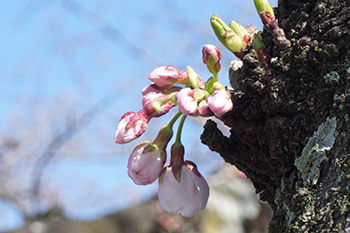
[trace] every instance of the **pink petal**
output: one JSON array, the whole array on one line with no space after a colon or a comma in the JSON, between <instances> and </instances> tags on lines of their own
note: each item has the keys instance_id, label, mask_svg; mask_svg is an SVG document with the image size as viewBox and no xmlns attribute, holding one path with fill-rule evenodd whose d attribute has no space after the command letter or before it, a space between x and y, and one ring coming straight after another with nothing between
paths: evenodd
<instances>
[{"instance_id":1,"label":"pink petal","mask_svg":"<svg viewBox=\"0 0 350 233\"><path fill-rule=\"evenodd\" d=\"M213 116L214 114L209 107L209 106L205 100L201 101L198 105L198 113L202 116L208 117L209 116Z\"/></svg>"},{"instance_id":2,"label":"pink petal","mask_svg":"<svg viewBox=\"0 0 350 233\"><path fill-rule=\"evenodd\" d=\"M144 118L141 114L133 112L126 112L121 118L118 125L114 138L115 143L123 144L127 143L139 137L144 133L147 128L148 123L148 119Z\"/></svg>"},{"instance_id":3,"label":"pink petal","mask_svg":"<svg viewBox=\"0 0 350 233\"><path fill-rule=\"evenodd\" d=\"M160 151L156 149L150 152L146 152L144 151L148 146L152 146L150 142L145 142L138 145L134 150L130 156L128 162L128 173L129 177L133 179L134 183L140 185L147 185L153 183L159 176L163 168L165 161L165 153Z\"/></svg>"},{"instance_id":4,"label":"pink petal","mask_svg":"<svg viewBox=\"0 0 350 233\"><path fill-rule=\"evenodd\" d=\"M180 90L177 96L177 100L178 106L180 111L186 115L192 115L196 114L197 110L197 106L198 106L197 102L193 97L193 90L189 88L184 88Z\"/></svg>"},{"instance_id":5,"label":"pink petal","mask_svg":"<svg viewBox=\"0 0 350 233\"><path fill-rule=\"evenodd\" d=\"M182 166L181 173L181 179L180 183L177 181L172 173L171 168L167 168L162 178L158 191L159 200L162 207L167 211L175 213L180 214L186 217L190 217L198 212L203 210L206 206L209 195L209 187L207 183L203 177L197 171L198 175L194 172L190 170L185 166Z\"/></svg>"},{"instance_id":6,"label":"pink petal","mask_svg":"<svg viewBox=\"0 0 350 233\"><path fill-rule=\"evenodd\" d=\"M208 96L206 100L208 104L210 109L213 111L216 116L221 116L228 112L232 110L233 106L232 99L231 101L231 96L230 92L229 92L224 89L216 89L212 95Z\"/></svg>"},{"instance_id":7,"label":"pink petal","mask_svg":"<svg viewBox=\"0 0 350 233\"><path fill-rule=\"evenodd\" d=\"M153 82L159 87L171 86L171 85L175 83L177 78L179 74L179 70L174 66L168 65L164 66L160 66L155 69L150 73L149 78L152 82Z\"/></svg>"}]
</instances>

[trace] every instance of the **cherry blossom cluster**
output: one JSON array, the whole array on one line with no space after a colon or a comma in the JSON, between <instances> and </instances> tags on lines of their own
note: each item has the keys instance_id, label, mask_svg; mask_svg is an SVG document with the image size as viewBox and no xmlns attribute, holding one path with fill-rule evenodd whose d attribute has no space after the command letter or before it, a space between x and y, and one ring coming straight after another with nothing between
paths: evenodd
<instances>
[{"instance_id":1,"label":"cherry blossom cluster","mask_svg":"<svg viewBox=\"0 0 350 233\"><path fill-rule=\"evenodd\" d=\"M180 70L176 67L171 65L160 66L152 71L149 76L151 83L142 90L142 109L137 112L127 112L121 117L115 134L114 141L120 144L124 144L134 140L141 136L146 130L150 120L167 114L173 107L177 106L179 111L172 118L168 124L161 128L154 141L145 141L137 145L129 157L127 168L128 175L136 185L149 185L158 179L159 185L158 192L159 202L164 209L188 217L192 216L205 208L209 195L209 187L206 181L199 171L195 163L184 159L185 150L181 140L181 133L186 117L190 116L195 117L199 116L206 117L215 116L219 118L233 109L233 105L230 93L218 79L218 74L221 69L220 61L222 56L221 51L213 45L204 45L202 52L203 62L212 75L206 82L190 67L185 70ZM233 21L227 25L216 15L212 15L211 20L211 25L220 42L239 59L243 60L244 53L251 45L255 51L259 62L265 69L267 76L271 75L270 60L266 47L259 33L254 30L249 31L241 25ZM290 41L286 39L283 30L279 27L272 8L267 0L254 0L255 6L263 24L270 32L274 38L275 44L282 49L290 47ZM173 125L181 116L175 140L170 150L170 159L167 159L167 146L173 136Z\"/></svg>"},{"instance_id":2,"label":"cherry blossom cluster","mask_svg":"<svg viewBox=\"0 0 350 233\"><path fill-rule=\"evenodd\" d=\"M128 175L136 185L149 185L158 179L159 185L158 193L160 204L165 210L189 217L205 208L209 195L209 187L206 181L197 168L195 163L184 159L185 150L181 140L181 134L184 122L187 116L200 116L207 117L212 116L221 117L233 108L230 92L218 80L218 74L221 68L220 62L222 54L220 50L213 45L204 45L202 52L203 62L213 75L205 82L190 66L185 70L180 70L176 67L171 65L161 66L150 72L149 79L153 82L142 90L143 99L142 104L143 108L137 112L127 112L121 117L115 134L114 141L120 144L124 144L138 138L146 131L148 123L151 119L159 117L169 112L173 107L178 106L179 111L166 126L162 127L154 140L143 142L137 145L130 155L127 167ZM182 116L179 123L175 141L171 147L169 164L166 164L167 158L167 146L173 136L173 124Z\"/></svg>"}]
</instances>

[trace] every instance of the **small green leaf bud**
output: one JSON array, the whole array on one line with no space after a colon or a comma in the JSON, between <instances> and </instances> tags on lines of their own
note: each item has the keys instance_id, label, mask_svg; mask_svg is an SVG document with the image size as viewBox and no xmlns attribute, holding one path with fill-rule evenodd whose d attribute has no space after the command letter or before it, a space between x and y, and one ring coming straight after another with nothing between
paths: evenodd
<instances>
[{"instance_id":1,"label":"small green leaf bud","mask_svg":"<svg viewBox=\"0 0 350 233\"><path fill-rule=\"evenodd\" d=\"M267 0L254 0L254 3L258 14L261 19L262 23L266 26L271 26L276 23L276 20L274 12L271 6Z\"/></svg>"},{"instance_id":2,"label":"small green leaf bud","mask_svg":"<svg viewBox=\"0 0 350 233\"><path fill-rule=\"evenodd\" d=\"M253 47L256 53L259 63L264 67L266 71L271 72L270 67L270 60L266 47L259 34L257 32L253 37Z\"/></svg>"},{"instance_id":3,"label":"small green leaf bud","mask_svg":"<svg viewBox=\"0 0 350 233\"><path fill-rule=\"evenodd\" d=\"M235 33L235 31L225 24L218 16L214 15L211 18L211 24L214 31L217 37L222 44L229 50L235 54L238 58L242 59L243 57L243 50L246 48L247 44L243 39Z\"/></svg>"},{"instance_id":4,"label":"small green leaf bud","mask_svg":"<svg viewBox=\"0 0 350 233\"><path fill-rule=\"evenodd\" d=\"M231 20L229 24L229 27L243 40L247 43L251 40L251 37L249 33L246 28L245 28L240 24L232 20Z\"/></svg>"},{"instance_id":5,"label":"small green leaf bud","mask_svg":"<svg viewBox=\"0 0 350 233\"><path fill-rule=\"evenodd\" d=\"M225 32L225 36L224 38L226 45L226 47L238 57L238 58L243 59L243 51L246 47L247 46L246 42L241 39L233 30L232 30Z\"/></svg>"}]
</instances>

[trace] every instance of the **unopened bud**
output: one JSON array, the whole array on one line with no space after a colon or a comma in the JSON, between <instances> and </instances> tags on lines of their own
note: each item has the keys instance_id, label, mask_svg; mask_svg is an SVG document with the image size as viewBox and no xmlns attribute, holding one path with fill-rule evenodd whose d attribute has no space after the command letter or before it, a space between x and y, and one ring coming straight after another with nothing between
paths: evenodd
<instances>
[{"instance_id":1,"label":"unopened bud","mask_svg":"<svg viewBox=\"0 0 350 233\"><path fill-rule=\"evenodd\" d=\"M185 217L190 217L198 212L203 210L206 206L209 195L209 187L206 181L199 171L194 163L190 161L182 161L181 166L169 166L164 169L159 179L159 185L158 194L160 205L166 210L178 214L180 214Z\"/></svg>"},{"instance_id":2,"label":"unopened bud","mask_svg":"<svg viewBox=\"0 0 350 233\"><path fill-rule=\"evenodd\" d=\"M176 98L179 109L183 114L188 115L195 115L197 112L197 105L198 107L197 101L194 97L194 90L190 88L184 88L180 90Z\"/></svg>"},{"instance_id":3,"label":"unopened bud","mask_svg":"<svg viewBox=\"0 0 350 233\"><path fill-rule=\"evenodd\" d=\"M229 27L243 40L247 43L251 40L251 37L249 33L246 28L245 28L240 24L232 20L231 20L229 24Z\"/></svg>"},{"instance_id":4,"label":"unopened bud","mask_svg":"<svg viewBox=\"0 0 350 233\"><path fill-rule=\"evenodd\" d=\"M168 112L171 108L175 106L172 102L171 100L172 96L171 94L167 95L160 92L150 92L143 96L142 104L145 111L149 116L155 117L159 117L163 115Z\"/></svg>"},{"instance_id":5,"label":"unopened bud","mask_svg":"<svg viewBox=\"0 0 350 233\"><path fill-rule=\"evenodd\" d=\"M142 110L136 113L134 112L128 112L123 115L119 122L115 135L114 140L116 143L123 144L127 143L139 137L145 132L147 128L148 122L151 118L146 114L144 110Z\"/></svg>"},{"instance_id":6,"label":"unopened bud","mask_svg":"<svg viewBox=\"0 0 350 233\"><path fill-rule=\"evenodd\" d=\"M262 23L266 26L271 26L275 24L276 22L276 20L274 12L271 6L267 0L254 0L254 3L258 14L261 19Z\"/></svg>"},{"instance_id":7,"label":"unopened bud","mask_svg":"<svg viewBox=\"0 0 350 233\"><path fill-rule=\"evenodd\" d=\"M266 70L270 71L270 60L266 47L258 33L255 33L253 37L253 46L257 56L259 62L265 69Z\"/></svg>"},{"instance_id":8,"label":"unopened bud","mask_svg":"<svg viewBox=\"0 0 350 233\"><path fill-rule=\"evenodd\" d=\"M220 71L221 67L220 61L222 56L222 54L220 50L215 46L211 44L206 44L208 45L204 45L202 51L202 57L203 63L207 65L208 70L213 74L217 74Z\"/></svg>"},{"instance_id":9,"label":"unopened bud","mask_svg":"<svg viewBox=\"0 0 350 233\"><path fill-rule=\"evenodd\" d=\"M170 87L163 87L161 88L159 87L154 83L149 84L149 85L142 89L142 94L143 96L147 95L147 94L152 92L154 93L158 93L171 94L171 93L179 91L182 88L174 86ZM187 76L186 71L180 71L179 73L182 75L183 75L183 72L185 72L186 80L187 78Z\"/></svg>"},{"instance_id":10,"label":"unopened bud","mask_svg":"<svg viewBox=\"0 0 350 233\"><path fill-rule=\"evenodd\" d=\"M246 42L239 37L232 29L231 31L227 31L225 35L225 40L227 48L232 52L239 58L242 60L243 58L243 51L246 47L247 46Z\"/></svg>"},{"instance_id":11,"label":"unopened bud","mask_svg":"<svg viewBox=\"0 0 350 233\"><path fill-rule=\"evenodd\" d=\"M229 50L235 54L238 58L242 59L243 57L243 50L247 47L247 43L240 37L216 15L211 16L211 24L214 31L217 37L222 44Z\"/></svg>"},{"instance_id":12,"label":"unopened bud","mask_svg":"<svg viewBox=\"0 0 350 233\"><path fill-rule=\"evenodd\" d=\"M159 149L156 145L151 142L146 141L140 144L134 149L129 158L127 168L129 177L133 180L135 184L142 185L147 185L153 183L159 176L162 170L166 160L166 155L165 151Z\"/></svg>"},{"instance_id":13,"label":"unopened bud","mask_svg":"<svg viewBox=\"0 0 350 233\"><path fill-rule=\"evenodd\" d=\"M213 28L214 32L221 43L225 46L226 46L225 39L224 41L224 36L226 32L226 31L231 30L218 16L214 14L210 19L212 28Z\"/></svg>"},{"instance_id":14,"label":"unopened bud","mask_svg":"<svg viewBox=\"0 0 350 233\"><path fill-rule=\"evenodd\" d=\"M157 86L161 88L164 87L170 87L175 83L187 84L187 77L184 73L174 66L170 65L166 65L164 66L160 66L155 69L150 73L149 78L152 82L154 82Z\"/></svg>"},{"instance_id":15,"label":"unopened bud","mask_svg":"<svg viewBox=\"0 0 350 233\"><path fill-rule=\"evenodd\" d=\"M233 106L233 104L231 98L231 93L224 89L216 89L212 95L208 96L206 100L209 107L214 114L219 117L232 110Z\"/></svg>"}]
</instances>

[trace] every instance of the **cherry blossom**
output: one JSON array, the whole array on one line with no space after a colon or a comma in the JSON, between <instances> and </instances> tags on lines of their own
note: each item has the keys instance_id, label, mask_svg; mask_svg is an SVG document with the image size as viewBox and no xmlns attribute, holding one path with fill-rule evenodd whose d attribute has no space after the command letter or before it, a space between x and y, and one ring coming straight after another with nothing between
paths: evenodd
<instances>
[{"instance_id":1,"label":"cherry blossom","mask_svg":"<svg viewBox=\"0 0 350 233\"><path fill-rule=\"evenodd\" d=\"M211 111L217 116L223 116L223 115L231 110L232 110L233 106L232 99L231 101L231 96L230 92L224 89L216 89L213 93L212 95L208 96L206 100Z\"/></svg>"},{"instance_id":2,"label":"cherry blossom","mask_svg":"<svg viewBox=\"0 0 350 233\"><path fill-rule=\"evenodd\" d=\"M153 183L159 176L163 168L166 158L165 151L160 150L155 144L146 141L140 144L134 149L129 158L127 168L129 177L133 180L135 184L140 185L147 185Z\"/></svg>"},{"instance_id":3,"label":"cherry blossom","mask_svg":"<svg viewBox=\"0 0 350 233\"><path fill-rule=\"evenodd\" d=\"M165 210L175 213L180 214L185 217L190 217L194 215L198 212L203 210L206 206L209 195L209 187L206 181L203 176L199 173L195 164L190 161L186 161L179 169L175 169L177 166L169 166L164 169L160 178L160 182L158 191L158 195L160 204Z\"/></svg>"}]
</instances>

